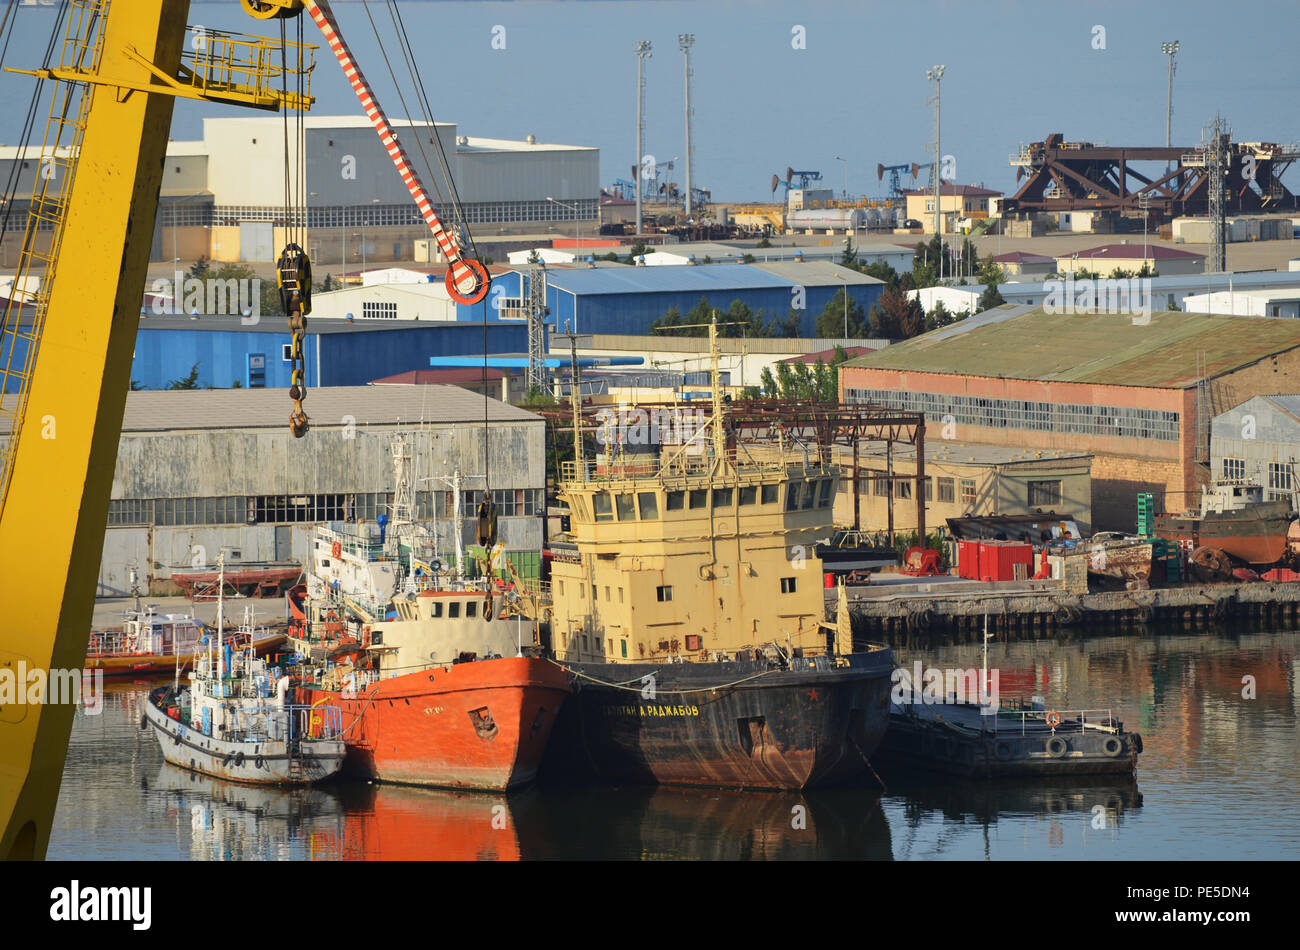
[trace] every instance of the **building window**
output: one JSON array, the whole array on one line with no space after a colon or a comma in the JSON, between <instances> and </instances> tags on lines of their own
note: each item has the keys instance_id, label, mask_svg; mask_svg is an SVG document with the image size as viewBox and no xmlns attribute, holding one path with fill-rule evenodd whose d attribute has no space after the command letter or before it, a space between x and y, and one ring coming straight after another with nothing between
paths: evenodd
<instances>
[{"instance_id":1,"label":"building window","mask_svg":"<svg viewBox=\"0 0 1300 950\"><path fill-rule=\"evenodd\" d=\"M248 499L248 522L256 524L269 523L301 523L352 520L351 497L341 493L331 494L254 496Z\"/></svg>"},{"instance_id":2,"label":"building window","mask_svg":"<svg viewBox=\"0 0 1300 950\"><path fill-rule=\"evenodd\" d=\"M620 587L618 589L618 600L621 605L624 601L624 588Z\"/></svg>"},{"instance_id":3,"label":"building window","mask_svg":"<svg viewBox=\"0 0 1300 950\"><path fill-rule=\"evenodd\" d=\"M1243 481L1245 478L1245 459L1225 458L1222 461L1222 476L1225 480L1232 481Z\"/></svg>"},{"instance_id":4,"label":"building window","mask_svg":"<svg viewBox=\"0 0 1300 950\"><path fill-rule=\"evenodd\" d=\"M931 477L927 477L924 481L924 497L926 502L930 502L933 501L933 480Z\"/></svg>"},{"instance_id":5,"label":"building window","mask_svg":"<svg viewBox=\"0 0 1300 950\"><path fill-rule=\"evenodd\" d=\"M953 478L949 477L940 477L938 480L938 501L943 502L952 503L955 499L955 483Z\"/></svg>"},{"instance_id":6,"label":"building window","mask_svg":"<svg viewBox=\"0 0 1300 950\"><path fill-rule=\"evenodd\" d=\"M1028 486L1028 505L1032 508L1047 508L1054 509L1061 505L1061 480L1052 480L1050 481L1029 481Z\"/></svg>"},{"instance_id":7,"label":"building window","mask_svg":"<svg viewBox=\"0 0 1300 950\"><path fill-rule=\"evenodd\" d=\"M1006 428L1076 435L1091 435L1172 442L1179 440L1180 415L1176 412L1125 407L1013 400L909 391L882 390L846 387L845 400L851 403L865 403L884 408L923 413L935 419L951 413L956 424L980 427Z\"/></svg>"},{"instance_id":8,"label":"building window","mask_svg":"<svg viewBox=\"0 0 1300 950\"><path fill-rule=\"evenodd\" d=\"M895 494L897 499L912 499L912 483L905 479L900 479L895 482Z\"/></svg>"},{"instance_id":9,"label":"building window","mask_svg":"<svg viewBox=\"0 0 1300 950\"><path fill-rule=\"evenodd\" d=\"M1270 498L1275 499L1288 497L1292 490L1292 473L1290 463L1268 463L1268 485Z\"/></svg>"},{"instance_id":10,"label":"building window","mask_svg":"<svg viewBox=\"0 0 1300 950\"><path fill-rule=\"evenodd\" d=\"M660 602L670 602L673 598L671 585L661 585L656 588L657 600Z\"/></svg>"},{"instance_id":11,"label":"building window","mask_svg":"<svg viewBox=\"0 0 1300 950\"><path fill-rule=\"evenodd\" d=\"M796 577L784 577L780 579L781 583L781 592L784 594L794 593L796 590Z\"/></svg>"},{"instance_id":12,"label":"building window","mask_svg":"<svg viewBox=\"0 0 1300 950\"><path fill-rule=\"evenodd\" d=\"M362 316L366 319L396 319L398 315L397 310L397 304L393 302L362 301Z\"/></svg>"},{"instance_id":13,"label":"building window","mask_svg":"<svg viewBox=\"0 0 1300 950\"><path fill-rule=\"evenodd\" d=\"M610 586L606 585L604 589L606 601L609 602L611 599L611 590Z\"/></svg>"},{"instance_id":14,"label":"building window","mask_svg":"<svg viewBox=\"0 0 1300 950\"><path fill-rule=\"evenodd\" d=\"M883 473L876 473L876 476L873 480L873 495L877 497L888 497L890 490L890 483Z\"/></svg>"},{"instance_id":15,"label":"building window","mask_svg":"<svg viewBox=\"0 0 1300 950\"><path fill-rule=\"evenodd\" d=\"M960 504L965 508L973 507L976 502L976 484L974 479L961 479L959 487L960 489Z\"/></svg>"}]
</instances>

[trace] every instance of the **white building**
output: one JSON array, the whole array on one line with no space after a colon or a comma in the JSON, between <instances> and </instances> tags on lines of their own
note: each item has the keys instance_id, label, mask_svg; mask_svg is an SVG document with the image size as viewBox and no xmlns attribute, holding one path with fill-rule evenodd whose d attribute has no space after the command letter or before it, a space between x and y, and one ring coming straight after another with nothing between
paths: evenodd
<instances>
[{"instance_id":1,"label":"white building","mask_svg":"<svg viewBox=\"0 0 1300 950\"><path fill-rule=\"evenodd\" d=\"M979 300L984 292L983 287L969 287L935 286L906 292L909 300L919 300L927 314L934 309L936 303L942 301L946 310L952 314L965 313L969 314L977 312Z\"/></svg>"},{"instance_id":2,"label":"white building","mask_svg":"<svg viewBox=\"0 0 1300 950\"><path fill-rule=\"evenodd\" d=\"M1209 293L1185 295L1182 308L1189 312L1228 315L1300 319L1300 286L1289 288L1278 288L1265 290L1217 291Z\"/></svg>"}]
</instances>

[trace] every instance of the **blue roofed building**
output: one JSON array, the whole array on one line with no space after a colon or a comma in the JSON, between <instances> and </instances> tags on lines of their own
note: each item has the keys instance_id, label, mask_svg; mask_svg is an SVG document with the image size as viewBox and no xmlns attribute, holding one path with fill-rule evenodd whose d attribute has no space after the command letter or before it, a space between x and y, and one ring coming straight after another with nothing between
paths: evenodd
<instances>
[{"instance_id":1,"label":"blue roofed building","mask_svg":"<svg viewBox=\"0 0 1300 950\"><path fill-rule=\"evenodd\" d=\"M755 311L763 310L770 318L784 318L793 307L800 315L799 336L816 337L816 320L842 288L866 313L879 297L885 284L879 280L830 262L792 262L763 264L712 264L695 266L552 269L547 270L549 321L559 330L568 325L576 332L585 333L643 335L674 306L683 316L705 297L714 308L724 311L738 299Z\"/></svg>"}]
</instances>

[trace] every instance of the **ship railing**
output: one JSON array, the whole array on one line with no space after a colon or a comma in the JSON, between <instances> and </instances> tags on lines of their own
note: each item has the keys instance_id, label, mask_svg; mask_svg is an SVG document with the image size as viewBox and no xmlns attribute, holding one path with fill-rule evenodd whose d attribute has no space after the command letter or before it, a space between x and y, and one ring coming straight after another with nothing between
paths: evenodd
<instances>
[{"instance_id":1,"label":"ship railing","mask_svg":"<svg viewBox=\"0 0 1300 950\"><path fill-rule=\"evenodd\" d=\"M303 740L336 740L342 737L341 711L338 706L268 705L229 710L226 736L230 741L255 742Z\"/></svg>"},{"instance_id":2,"label":"ship railing","mask_svg":"<svg viewBox=\"0 0 1300 950\"><path fill-rule=\"evenodd\" d=\"M622 457L586 459L580 464L575 461L562 462L562 481L573 483L590 482L613 482L637 480L648 476L685 477L710 474L714 467L714 457L708 454L680 454L673 459L658 464L632 458L625 461ZM785 474L795 459L778 457L760 458L728 452L725 458L731 468L742 475L753 474L758 475Z\"/></svg>"},{"instance_id":3,"label":"ship railing","mask_svg":"<svg viewBox=\"0 0 1300 950\"><path fill-rule=\"evenodd\" d=\"M1108 732L1117 732L1119 725L1110 708L1067 710L1069 709L1017 708L998 708L996 715L989 717L993 732L1012 731L1018 730L1022 736L1032 727L1039 732L1044 725L1051 725L1049 718L1054 714L1059 717L1059 724L1054 728L1084 731L1090 729Z\"/></svg>"}]
</instances>

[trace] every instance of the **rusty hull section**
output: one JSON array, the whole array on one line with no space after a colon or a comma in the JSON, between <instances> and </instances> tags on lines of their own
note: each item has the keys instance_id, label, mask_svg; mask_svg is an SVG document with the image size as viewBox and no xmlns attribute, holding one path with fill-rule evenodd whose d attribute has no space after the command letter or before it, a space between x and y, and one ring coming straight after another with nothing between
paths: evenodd
<instances>
[{"instance_id":1,"label":"rusty hull section","mask_svg":"<svg viewBox=\"0 0 1300 950\"><path fill-rule=\"evenodd\" d=\"M881 650L846 658L850 665L836 667L832 658L792 658L787 669L770 669L765 661L669 664L589 664L578 668L584 677L566 712L561 739L552 746L579 751L582 770L603 781L678 784L714 787L796 790L844 781L870 781L868 762L887 729L892 652ZM603 684L640 684L654 676L653 696L644 685L633 688Z\"/></svg>"}]
</instances>

